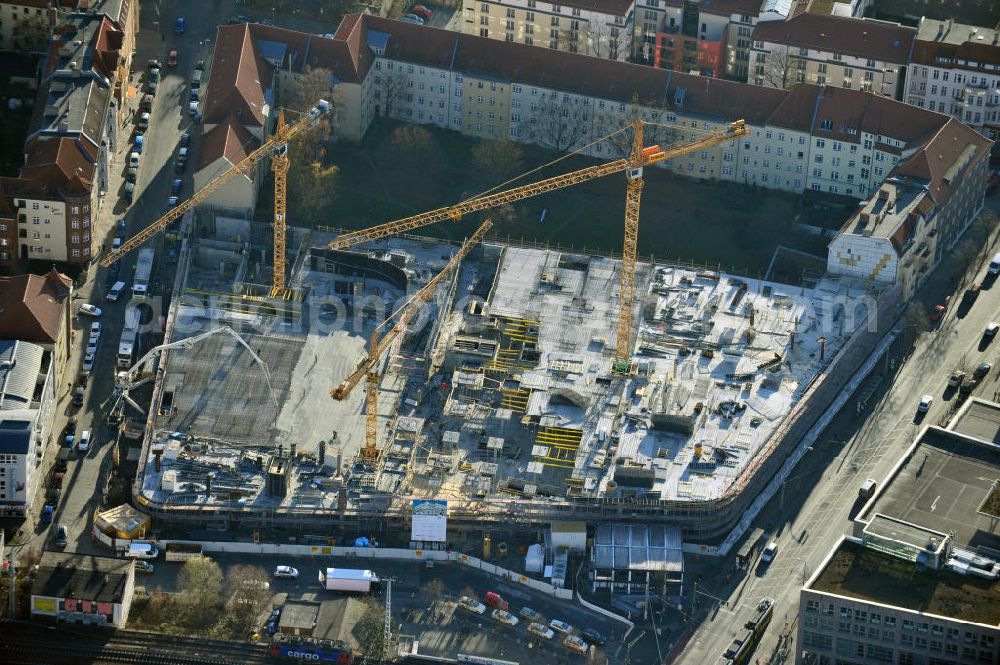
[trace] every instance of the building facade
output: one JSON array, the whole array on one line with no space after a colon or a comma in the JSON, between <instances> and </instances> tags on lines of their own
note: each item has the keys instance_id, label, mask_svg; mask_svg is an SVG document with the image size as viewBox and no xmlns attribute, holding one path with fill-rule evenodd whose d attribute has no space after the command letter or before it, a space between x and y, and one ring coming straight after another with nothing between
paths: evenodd
<instances>
[{"instance_id":1,"label":"building facade","mask_svg":"<svg viewBox=\"0 0 1000 665\"><path fill-rule=\"evenodd\" d=\"M996 140L1000 134L1000 29L987 28L922 18L915 39L911 66L908 71L906 86L906 101L919 107L947 114L978 130L992 140Z\"/></svg>"},{"instance_id":2,"label":"building facade","mask_svg":"<svg viewBox=\"0 0 1000 665\"><path fill-rule=\"evenodd\" d=\"M45 53L53 15L51 10L52 6L49 0L5 0L0 3L0 51L8 51L22 53Z\"/></svg>"},{"instance_id":3,"label":"building facade","mask_svg":"<svg viewBox=\"0 0 1000 665\"><path fill-rule=\"evenodd\" d=\"M461 31L466 34L566 51L615 60L625 60L632 56L635 0L599 0L595 1L567 0L557 3L544 2L537 0L464 0Z\"/></svg>"},{"instance_id":4,"label":"building facade","mask_svg":"<svg viewBox=\"0 0 1000 665\"><path fill-rule=\"evenodd\" d=\"M903 99L903 87L915 33L913 29L899 24L856 18L803 13L784 22L770 21L759 23L754 29L750 60L750 81L758 85L785 88L801 83L811 83L873 92L895 99Z\"/></svg>"},{"instance_id":5,"label":"building facade","mask_svg":"<svg viewBox=\"0 0 1000 665\"><path fill-rule=\"evenodd\" d=\"M111 625L121 628L126 624L134 594L135 580L135 560L63 552L45 551L42 556L32 582L30 612L32 618L87 625Z\"/></svg>"}]
</instances>

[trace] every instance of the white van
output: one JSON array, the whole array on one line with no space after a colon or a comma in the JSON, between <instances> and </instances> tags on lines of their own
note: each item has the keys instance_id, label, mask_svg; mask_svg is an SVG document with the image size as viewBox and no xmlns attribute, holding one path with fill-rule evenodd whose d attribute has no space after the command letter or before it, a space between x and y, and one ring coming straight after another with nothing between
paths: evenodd
<instances>
[{"instance_id":1,"label":"white van","mask_svg":"<svg viewBox=\"0 0 1000 665\"><path fill-rule=\"evenodd\" d=\"M859 490L859 498L863 500L867 500L874 494L877 484L876 480L872 479L867 479L863 484Z\"/></svg>"},{"instance_id":2,"label":"white van","mask_svg":"<svg viewBox=\"0 0 1000 665\"><path fill-rule=\"evenodd\" d=\"M131 558L147 560L151 559L155 559L159 556L159 551L155 544L148 542L138 541L131 543L125 553L125 558Z\"/></svg>"},{"instance_id":3,"label":"white van","mask_svg":"<svg viewBox=\"0 0 1000 665\"><path fill-rule=\"evenodd\" d=\"M987 272L989 275L994 276L1000 275L1000 253L997 253L992 259L989 265Z\"/></svg>"},{"instance_id":4,"label":"white van","mask_svg":"<svg viewBox=\"0 0 1000 665\"><path fill-rule=\"evenodd\" d=\"M114 302L118 301L120 297L122 292L125 288L126 284L122 281L117 281L111 288L107 295L106 299L109 301Z\"/></svg>"}]
</instances>

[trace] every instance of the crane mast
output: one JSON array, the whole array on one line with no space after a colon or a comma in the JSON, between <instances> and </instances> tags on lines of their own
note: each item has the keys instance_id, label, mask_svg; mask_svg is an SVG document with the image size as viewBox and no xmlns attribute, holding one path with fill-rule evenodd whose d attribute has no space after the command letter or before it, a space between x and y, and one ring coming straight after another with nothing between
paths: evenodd
<instances>
[{"instance_id":1,"label":"crane mast","mask_svg":"<svg viewBox=\"0 0 1000 665\"><path fill-rule=\"evenodd\" d=\"M286 269L286 221L287 197L286 190L289 165L288 151L289 129L285 122L283 109L278 114L276 133L273 138L274 142L274 156L272 162L272 168L274 175L274 212L273 227L274 231L273 256L272 297L278 295L285 289Z\"/></svg>"},{"instance_id":2,"label":"crane mast","mask_svg":"<svg viewBox=\"0 0 1000 665\"><path fill-rule=\"evenodd\" d=\"M397 321L379 340L377 336L377 330L372 332L368 356L360 362L355 370L330 392L332 398L339 401L345 399L362 378L366 378L366 405L365 444L361 452L362 461L376 463L380 454L377 445L378 386L381 374L374 368L382 355L404 331L408 324L416 314L420 303L428 301L436 289L458 266L467 254L481 241L492 226L492 220L485 220L470 238L464 242L455 254L441 270L404 305Z\"/></svg>"},{"instance_id":3,"label":"crane mast","mask_svg":"<svg viewBox=\"0 0 1000 665\"><path fill-rule=\"evenodd\" d=\"M100 260L100 266L106 268L166 229L168 225L196 207L236 176L247 171L258 162L272 155L283 165L276 167L274 287L284 289L285 273L285 209L286 203L285 188L288 165L287 149L289 141L306 128L314 124L332 108L330 103L320 99L307 113L290 125L285 125L283 116L279 116L278 130L258 148L234 165L214 177L198 192L125 241L119 248L108 253ZM281 192L279 197L279 179Z\"/></svg>"}]
</instances>

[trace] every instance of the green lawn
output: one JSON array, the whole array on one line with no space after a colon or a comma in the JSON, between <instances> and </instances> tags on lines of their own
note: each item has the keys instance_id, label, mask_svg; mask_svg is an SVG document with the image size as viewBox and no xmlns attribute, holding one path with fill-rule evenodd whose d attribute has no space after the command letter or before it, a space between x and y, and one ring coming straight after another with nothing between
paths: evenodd
<instances>
[{"instance_id":1,"label":"green lawn","mask_svg":"<svg viewBox=\"0 0 1000 665\"><path fill-rule=\"evenodd\" d=\"M806 208L803 197L755 188L690 179L658 169L646 169L639 241L639 255L716 266L750 275L762 274L776 246L781 245L824 256L826 241L797 229L796 222L837 229L847 214L841 209ZM387 137L397 125L387 123L373 127L362 146L334 145L328 157L340 170L334 192L319 219L296 220L294 201L289 201L290 223L358 229L453 203L490 187L471 165L470 152L477 143L451 131L433 130L433 147L413 159L396 153ZM493 236L603 253L620 253L622 245L625 184L624 177L616 175L515 203L513 216L494 227ZM467 236L485 215L478 214L457 223L444 223L422 229L420 234L457 239ZM574 157L537 172L516 185L594 164L595 160ZM553 161L555 154L524 145L523 172ZM270 221L271 188L265 185L258 210L259 221Z\"/></svg>"}]
</instances>

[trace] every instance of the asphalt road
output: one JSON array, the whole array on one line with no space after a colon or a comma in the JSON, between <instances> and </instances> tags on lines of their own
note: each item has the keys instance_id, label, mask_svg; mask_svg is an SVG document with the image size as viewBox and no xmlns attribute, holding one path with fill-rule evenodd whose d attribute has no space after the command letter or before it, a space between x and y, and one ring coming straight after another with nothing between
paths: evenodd
<instances>
[{"instance_id":1,"label":"asphalt road","mask_svg":"<svg viewBox=\"0 0 1000 665\"><path fill-rule=\"evenodd\" d=\"M1000 284L985 290L962 319L953 305L938 326L929 324L907 358L901 342L894 345L880 363L791 474L783 495L778 493L752 527L762 527L778 545L777 557L769 566L757 559L728 585L705 573L693 615L704 618L676 663L697 664L716 662L763 596L776 599L775 617L753 657L762 663L771 662L783 635L796 636L799 590L841 536L849 531L850 518L858 508L857 490L867 477L881 481L912 441L922 425L941 422L951 413L956 397L945 390L950 370L962 363L971 370L981 361L993 362L994 368L973 394L991 399L1000 387L1000 342L983 344L985 325L998 317L1000 309ZM941 283L954 266L944 265L922 295L928 302L942 301ZM880 382L860 417L857 411L857 396L874 382ZM924 393L935 397L929 412L922 418L915 412L919 400ZM993 250L984 252L985 263L977 263L968 281L980 281ZM732 558L705 566L730 571ZM794 644L788 657L794 659ZM951 300L957 304L961 292ZM687 606L694 606L693 596Z\"/></svg>"},{"instance_id":2,"label":"asphalt road","mask_svg":"<svg viewBox=\"0 0 1000 665\"><path fill-rule=\"evenodd\" d=\"M143 228L165 212L173 178L183 179L182 197L190 196L200 140L201 126L193 123L187 112L189 93L188 81L197 61L210 59L217 24L234 13L232 4L219 2L200 3L189 0L166 1L144 8L131 80L139 95L130 101L136 112L148 78L146 63L151 57L163 62L161 82L154 100L138 174L134 203L130 207L120 198L132 144L131 125L119 131L119 149L113 159L106 198L95 223L98 241L109 248L114 237L116 220L124 217L128 236ZM82 408L72 407L70 378L78 379L92 318L75 315L72 352L67 362L66 383L56 388L57 408L43 468L48 469L55 459L67 419L76 418L77 432L92 431L92 448L88 453L72 452L52 527L44 527L36 522L47 490L40 486L38 500L16 543L37 550L53 548L54 526L64 524L69 531L69 545L65 550L108 554L90 540L90 529L112 470L111 442L116 433L104 425L102 405L112 392L118 343L129 293L113 304L105 299L108 271L92 264L86 283L74 292L73 314L82 302L91 302L102 309L102 336ZM185 131L192 134L191 155L183 175L174 175L174 163L180 137ZM116 277L131 286L135 256L124 257ZM188 15L186 34L176 35L173 31L175 17ZM178 66L166 68L167 53L173 48L178 50ZM158 8L166 35L156 28Z\"/></svg>"},{"instance_id":3,"label":"asphalt road","mask_svg":"<svg viewBox=\"0 0 1000 665\"><path fill-rule=\"evenodd\" d=\"M627 649L621 641L624 626L587 610L575 602L562 601L520 585L507 583L475 570L456 564L438 564L428 568L425 563L376 560L339 559L329 557L261 556L222 554L212 556L225 571L233 565L258 565L271 573L276 565L289 565L299 569L299 579L271 579L272 601L277 607L290 598L320 601L337 597L336 592L327 592L317 580L320 567L370 568L384 579L393 578L392 606L397 627L403 633L417 636L422 653L450 657L463 653L502 658L523 663L537 662L543 656L551 663L582 662L583 658L567 650L558 639L549 642L528 639L526 619L514 628L504 627L491 620L488 614L483 616L456 609L444 599L457 599L468 587L480 600L487 591L496 591L506 598L515 614L524 606L532 607L547 619L562 619L578 629L595 628L610 639L600 653L607 656L611 663L624 663ZM162 560L155 562L155 573L137 578L137 584L167 591L177 591L177 577L183 563L168 563ZM436 602L423 592L424 585L435 578L444 583L444 596ZM638 646L631 650L632 662L654 662L656 655Z\"/></svg>"}]
</instances>

